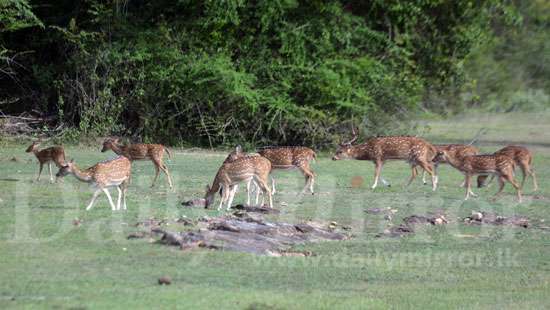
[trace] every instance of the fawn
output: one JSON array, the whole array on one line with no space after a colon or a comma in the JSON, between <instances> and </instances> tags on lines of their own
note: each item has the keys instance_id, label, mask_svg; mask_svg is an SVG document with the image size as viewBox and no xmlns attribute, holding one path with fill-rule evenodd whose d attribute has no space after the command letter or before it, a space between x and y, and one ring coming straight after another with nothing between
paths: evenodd
<instances>
[{"instance_id":1,"label":"fawn","mask_svg":"<svg viewBox=\"0 0 550 310\"><path fill-rule=\"evenodd\" d=\"M522 178L521 187L523 188L524 184L526 180L527 176L531 176L533 180L534 191L538 191L538 186L532 162L533 160L533 155L527 148L519 146L507 146L495 152L494 154L499 155L505 155L511 158L515 161L516 165L519 166L522 172ZM487 175L479 175L477 182L479 187L483 187L486 179L487 179ZM495 176L493 174L491 178L487 184L489 184Z\"/></svg>"},{"instance_id":2,"label":"fawn","mask_svg":"<svg viewBox=\"0 0 550 310\"><path fill-rule=\"evenodd\" d=\"M123 156L101 162L85 170L80 170L72 160L65 165L61 167L56 176L63 177L69 174L73 174L78 180L91 184L96 189L89 204L85 210L90 210L93 206L99 194L103 191L106 195L113 211L121 209L121 199L123 209L126 210L126 192L130 177L131 167L131 163L129 159ZM108 187L116 187L119 194L116 207L109 192Z\"/></svg>"},{"instance_id":3,"label":"fawn","mask_svg":"<svg viewBox=\"0 0 550 310\"><path fill-rule=\"evenodd\" d=\"M455 158L458 160L462 160L466 156L471 155L475 155L479 154L479 150L475 147L471 145L457 144L441 144L439 145L434 145L437 152L445 150L447 151L447 156ZM448 162L441 159L440 161L434 161L434 172L438 177L438 168L439 164L443 164ZM423 171L422 178L423 184L427 184L425 177L427 171ZM463 182L461 186L462 188L465 184Z\"/></svg>"},{"instance_id":4,"label":"fawn","mask_svg":"<svg viewBox=\"0 0 550 310\"><path fill-rule=\"evenodd\" d=\"M119 138L107 138L104 142L101 152L105 152L110 149L117 154L126 157L132 161L139 160L146 160L148 159L152 161L155 167L156 173L151 187L154 187L156 181L159 175L159 170L162 170L166 174L170 189L173 188L171 177L167 168L163 161L164 152L167 152L169 158L171 158L171 154L167 148L160 144L140 144L121 145Z\"/></svg>"},{"instance_id":5,"label":"fawn","mask_svg":"<svg viewBox=\"0 0 550 310\"><path fill-rule=\"evenodd\" d=\"M41 173L43 169L43 165L47 163L48 165L50 177L50 182L54 182L52 171L51 163L53 162L58 168L63 166L65 163L65 155L63 147L59 146L55 146L47 148L41 150L37 149L41 142L39 141L34 141L26 150L27 153L33 153L39 161L40 166L37 181L41 180L40 179Z\"/></svg>"},{"instance_id":6,"label":"fawn","mask_svg":"<svg viewBox=\"0 0 550 310\"><path fill-rule=\"evenodd\" d=\"M437 187L437 177L434 172L432 160L437 152L431 144L419 137L401 136L371 137L365 143L357 145L352 145L358 138L355 129L352 129L353 138L347 142L341 143L332 159L337 160L347 159L368 160L373 161L375 165L375 171L374 182L371 188L374 189L377 187L383 165L386 160L393 160L400 159L408 161L411 165L411 170L412 174L407 186L413 181L417 174L416 165L420 166L432 176L432 189L435 191Z\"/></svg>"},{"instance_id":7,"label":"fawn","mask_svg":"<svg viewBox=\"0 0 550 310\"><path fill-rule=\"evenodd\" d=\"M259 150L258 153L263 157L267 158L271 163L273 170L278 169L299 169L305 177L305 185L302 191L303 194L308 188L312 195L314 192L314 183L315 175L313 171L310 167L310 162L316 158L316 153L311 149L307 147L297 146L284 146L282 147L266 147ZM272 188L274 193L276 192L274 179L272 177Z\"/></svg>"},{"instance_id":8,"label":"fawn","mask_svg":"<svg viewBox=\"0 0 550 310\"><path fill-rule=\"evenodd\" d=\"M514 160L505 155L473 155L465 156L462 160L447 155L449 151L443 150L438 152L434 160L440 161L443 160L447 162L452 166L462 172L465 176L465 180L464 180L466 191L465 201L471 196L478 196L471 191L471 176L478 174L494 174L498 176L499 184L499 189L495 196L500 195L504 187L506 181L510 182L517 192L518 201L521 203L522 199L520 186L513 177L513 173L515 166Z\"/></svg>"},{"instance_id":9,"label":"fawn","mask_svg":"<svg viewBox=\"0 0 550 310\"><path fill-rule=\"evenodd\" d=\"M212 204L215 194L220 192L221 196L220 204L218 210L222 208L224 203L227 203L227 209L230 209L236 190L236 185L241 182L253 180L260 188L264 194L267 194L270 208L272 207L272 199L271 192L268 186L268 179L271 168L271 162L267 159L261 156L245 156L223 164L219 169L211 186L206 186L205 204L205 208Z\"/></svg>"}]
</instances>

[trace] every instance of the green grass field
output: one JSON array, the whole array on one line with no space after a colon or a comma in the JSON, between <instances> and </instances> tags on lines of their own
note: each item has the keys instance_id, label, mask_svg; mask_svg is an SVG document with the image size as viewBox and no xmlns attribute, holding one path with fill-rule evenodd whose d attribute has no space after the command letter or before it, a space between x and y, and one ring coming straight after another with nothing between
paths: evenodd
<instances>
[{"instance_id":1,"label":"green grass field","mask_svg":"<svg viewBox=\"0 0 550 310\"><path fill-rule=\"evenodd\" d=\"M154 173L151 162L134 163L127 212L112 212L104 195L94 208L86 213L84 209L92 194L88 186L69 176L61 184L49 184L47 170L40 182L33 181L38 171L36 160L24 151L26 145L7 143L0 152L0 308L55 308L59 309L118 308L179 308L280 309L318 308L322 309L385 308L550 308L550 232L546 230L488 226L466 226L459 220L475 210L526 216L534 223L550 222L550 143L550 115L514 114L459 118L448 121L427 121L431 128L427 138L437 142L469 140L483 126L490 130L481 140L489 143L481 148L488 152L509 141L531 145L536 154L534 162L541 189L533 194L530 180L526 183L524 204L517 204L511 186L507 185L503 196L494 202L490 199L496 190L496 182L489 188L474 190L480 197L463 202L464 190L458 187L462 179L460 174L448 166L440 167L440 189L435 193L419 180L406 189L403 185L411 172L404 162L388 162L382 174L393 183L392 187L369 190L373 174L373 163L356 161L331 162L329 153L321 153L313 168L317 172L316 195L298 195L304 180L297 172L276 172L279 193L274 198L274 205L283 211L270 219L293 222L307 220L332 221L351 226L352 240L311 244L297 248L315 253L312 257L267 257L241 253L207 250L185 251L151 242L147 239L126 240L128 233L136 231L135 222L152 217L165 218L216 216L220 211L180 207L181 201L204 196L204 185L211 182L225 152L174 150L174 158L167 162L176 186L174 191L168 190L165 177L161 177L156 188L149 188ZM435 210L443 210L451 222L446 226L422 226L414 236L399 238L376 238L390 223L381 216L364 213L366 208L389 207L399 210L392 222L397 225L403 217L413 214L422 215ZM99 152L99 145L95 148L67 147L65 152L83 168L113 155ZM360 188L351 188L350 181L353 176L362 176L366 180ZM165 275L172 277L172 286L159 286L156 279ZM242 203L245 197L241 190L234 203ZM80 227L73 224L75 218L82 220Z\"/></svg>"}]
</instances>

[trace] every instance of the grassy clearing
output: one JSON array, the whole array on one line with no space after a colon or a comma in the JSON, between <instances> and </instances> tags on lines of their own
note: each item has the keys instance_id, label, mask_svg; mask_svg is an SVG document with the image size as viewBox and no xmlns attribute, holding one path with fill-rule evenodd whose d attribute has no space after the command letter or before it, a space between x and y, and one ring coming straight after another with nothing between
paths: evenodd
<instances>
[{"instance_id":1,"label":"grassy clearing","mask_svg":"<svg viewBox=\"0 0 550 310\"><path fill-rule=\"evenodd\" d=\"M365 308L409 308L413 307L446 308L547 308L550 274L550 235L547 231L504 227L475 227L462 225L456 219L469 215L472 210L484 210L506 215L518 214L550 222L548 179L550 175L550 149L544 146L550 131L531 133L531 129L546 126L520 114L511 123L506 115L490 118L492 126L504 134L493 136L500 140L538 143L535 165L541 188L534 197L530 181L525 188L525 203L517 205L510 185L506 187L506 195L494 202L489 199L496 190L495 186L477 191L481 196L464 203L460 174L448 167L440 167L441 188L434 194L418 180L408 188L402 187L410 173L405 163L393 162L386 165L382 175L394 183L390 188L369 189L373 173L373 164L359 161L331 162L327 153L321 155L314 167L318 175L315 196L298 196L304 181L297 172L276 172L280 193L275 196L275 205L283 211L272 219L296 222L307 219L328 220L351 226L354 238L348 241L311 244L301 247L317 254L312 257L260 257L248 254L202 250L186 252L141 240L126 240L127 234L136 229L131 226L139 220L151 217L175 218L181 216L195 218L205 215L217 215L218 211L182 208L178 204L183 200L203 195L205 185L210 182L224 157L223 153L177 151L174 159L168 163L176 185L176 191L169 192L164 178L160 179L157 188L149 189L154 167L148 162L137 162L134 167L127 212L112 213L104 196L100 198L95 208L88 212L83 210L91 195L88 186L68 177L62 184L49 184L46 177L40 182L33 182L38 167L34 159L23 153L25 145L12 145L1 149L0 211L0 307L98 308L223 307L228 309ZM363 210L373 207L391 207L399 210L392 222L398 224L403 217L413 214L421 215L435 209L444 209L452 223L444 227L422 227L415 236L399 239L375 238L389 223L380 215L368 215ZM440 142L473 136L480 122L463 119L449 122L431 122L430 138ZM83 167L110 156L93 149L69 147L66 152ZM155 281L162 275L170 275L174 282L169 286L158 286ZM358 174L366 180L361 188L351 188L350 179ZM80 226L72 225L75 218L83 220ZM242 202L245 196L240 192L237 202ZM488 146L482 149L489 151L496 147ZM19 162L9 161L15 155Z\"/></svg>"}]
</instances>

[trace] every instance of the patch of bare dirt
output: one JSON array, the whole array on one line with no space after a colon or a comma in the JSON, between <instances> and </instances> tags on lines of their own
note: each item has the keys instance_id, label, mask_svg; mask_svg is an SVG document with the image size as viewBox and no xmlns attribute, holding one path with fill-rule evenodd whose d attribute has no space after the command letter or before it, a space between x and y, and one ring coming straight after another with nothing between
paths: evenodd
<instances>
[{"instance_id":1,"label":"patch of bare dirt","mask_svg":"<svg viewBox=\"0 0 550 310\"><path fill-rule=\"evenodd\" d=\"M340 232L335 223L329 223L307 222L295 224L280 222L271 222L264 219L260 213L248 213L239 209L235 214L216 217L206 217L199 219L193 231L176 231L167 227L166 223L153 223L149 220L145 222L151 233L162 235L159 241L164 244L178 246L183 250L203 248L244 252L262 255L277 256L312 256L311 252L295 252L291 251L292 246L304 244L310 242L318 242L328 240L346 240L350 236ZM143 237L148 236L144 233Z\"/></svg>"},{"instance_id":2,"label":"patch of bare dirt","mask_svg":"<svg viewBox=\"0 0 550 310\"><path fill-rule=\"evenodd\" d=\"M468 225L480 225L484 224L493 225L501 225L514 226L526 228L530 228L530 223L528 218L521 216L517 216L515 215L508 217L501 216L495 213L473 211L471 216L464 218L463 222Z\"/></svg>"},{"instance_id":3,"label":"patch of bare dirt","mask_svg":"<svg viewBox=\"0 0 550 310\"><path fill-rule=\"evenodd\" d=\"M442 212L438 211L425 216L421 215L413 215L403 218L403 223L396 226L391 226L383 231L383 232L376 235L376 237L399 237L414 234L415 232L416 225L420 224L425 225L444 225L450 223Z\"/></svg>"}]
</instances>

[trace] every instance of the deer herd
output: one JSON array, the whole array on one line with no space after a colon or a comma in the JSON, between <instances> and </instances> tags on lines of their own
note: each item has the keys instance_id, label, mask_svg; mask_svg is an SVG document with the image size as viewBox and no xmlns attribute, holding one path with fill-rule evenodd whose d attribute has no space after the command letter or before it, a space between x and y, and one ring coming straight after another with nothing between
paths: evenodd
<instances>
[{"instance_id":1,"label":"deer herd","mask_svg":"<svg viewBox=\"0 0 550 310\"><path fill-rule=\"evenodd\" d=\"M523 201L521 191L527 177L532 177L534 191L538 189L533 163L532 153L526 148L521 146L508 146L491 154L479 154L479 150L471 145L455 144L433 145L422 138L411 136L393 136L371 137L361 144L354 144L359 137L354 129L351 140L341 143L331 160L354 159L372 161L375 166L374 181L371 188L375 189L379 182L389 185L381 176L384 163L389 160L404 160L410 164L411 174L407 186L411 184L418 175L418 168L422 169L422 179L426 185L425 174L429 174L431 178L432 190L436 192L438 184L438 164L448 164L465 175L461 186L466 188L465 200L475 195L472 191L472 177L477 175L477 186L482 187L490 183L496 175L499 185L497 196L501 194L507 181L514 187L519 202ZM275 169L298 169L305 177L305 185L301 193L309 192L314 195L315 174L309 164L316 159L316 153L310 148L301 146L291 147L268 147L260 149L255 153L245 153L239 145L227 157L218 170L211 185L207 185L204 203L206 208L213 204L216 194L221 196L218 211L225 205L230 208L240 183L246 183L247 195L247 204L251 204L251 196L254 191L257 205L261 193L263 206L266 198L268 207L273 208L272 195L276 192L274 179L271 175ZM51 165L53 161L59 170L56 174L56 179L71 174L80 181L91 184L95 189L86 210L91 209L101 192L105 194L113 210L126 209L126 193L130 180L132 160L152 160L156 171L152 186L154 186L161 169L166 175L169 187L173 188L171 176L163 160L164 153L171 157L170 151L162 144L124 144L117 138L106 138L101 152L112 150L118 157L100 162L86 169L79 169L73 160L66 161L63 147L55 146L39 150L39 141L32 144L26 151L35 155L40 165L37 181L39 181L44 164L48 164L50 181L54 182ZM116 206L109 192L109 187L115 187L119 193ZM514 171L518 165L522 173L522 180L519 184L514 177ZM492 178L487 182L488 175Z\"/></svg>"}]
</instances>

